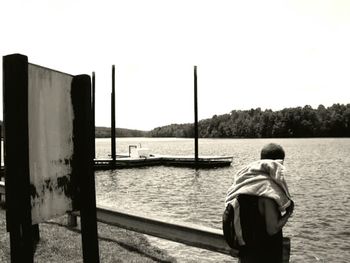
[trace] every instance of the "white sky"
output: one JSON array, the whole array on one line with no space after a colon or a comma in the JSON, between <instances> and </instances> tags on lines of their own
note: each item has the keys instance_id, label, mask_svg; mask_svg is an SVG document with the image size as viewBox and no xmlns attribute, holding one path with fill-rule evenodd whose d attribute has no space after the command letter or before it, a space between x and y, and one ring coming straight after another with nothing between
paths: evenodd
<instances>
[{"instance_id":1,"label":"white sky","mask_svg":"<svg viewBox=\"0 0 350 263\"><path fill-rule=\"evenodd\" d=\"M167 124L193 122L193 64L198 66L199 119L208 118L215 114L228 113L232 110L257 108L278 110L287 107L310 105L315 108L320 104L327 106L337 103L350 103L350 1L335 0L265 1L176 0L172 1L162 0L98 0L4 1L0 1L0 55L20 53L28 56L30 62L73 74L89 74L96 71L96 126L110 126L111 65L116 65L116 107L117 127L131 128L147 130ZM0 78L2 82L2 64Z\"/></svg>"}]
</instances>

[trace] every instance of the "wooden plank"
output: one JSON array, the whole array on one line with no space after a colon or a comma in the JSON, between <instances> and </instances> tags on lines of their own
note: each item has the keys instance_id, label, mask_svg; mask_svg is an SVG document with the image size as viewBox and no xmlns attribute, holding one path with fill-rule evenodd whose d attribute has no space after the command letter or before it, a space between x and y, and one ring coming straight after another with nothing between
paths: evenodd
<instances>
[{"instance_id":1,"label":"wooden plank","mask_svg":"<svg viewBox=\"0 0 350 263\"><path fill-rule=\"evenodd\" d=\"M142 233L170 240L192 246L226 254L236 255L237 251L232 250L226 243L222 235L222 231L208 228L190 225L169 223L161 220L152 219L130 214L122 213L112 209L101 206L97 207L97 215L98 221L123 228Z\"/></svg>"}]
</instances>

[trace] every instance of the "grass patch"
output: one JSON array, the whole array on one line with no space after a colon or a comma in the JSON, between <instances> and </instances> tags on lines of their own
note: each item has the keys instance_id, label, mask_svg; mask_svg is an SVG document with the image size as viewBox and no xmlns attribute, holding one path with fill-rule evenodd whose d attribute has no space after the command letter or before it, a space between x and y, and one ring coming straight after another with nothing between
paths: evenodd
<instances>
[{"instance_id":1,"label":"grass patch","mask_svg":"<svg viewBox=\"0 0 350 263\"><path fill-rule=\"evenodd\" d=\"M145 236L141 234L98 222L100 262L154 262L176 262L176 259L170 256L164 251L150 244ZM74 263L79 262L83 262L82 257L81 236L79 224L77 228L70 228L66 226L66 215L53 220L40 224L40 240L37 246L34 258L34 262L42 263L53 262L69 262ZM10 246L9 235L6 230L6 224L5 211L0 208L0 262L10 262Z\"/></svg>"}]
</instances>

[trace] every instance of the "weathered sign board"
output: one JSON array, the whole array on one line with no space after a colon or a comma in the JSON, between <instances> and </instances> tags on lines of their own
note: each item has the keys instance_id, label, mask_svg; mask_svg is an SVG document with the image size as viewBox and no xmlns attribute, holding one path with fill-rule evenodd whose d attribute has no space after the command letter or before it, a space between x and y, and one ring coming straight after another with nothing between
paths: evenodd
<instances>
[{"instance_id":1,"label":"weathered sign board","mask_svg":"<svg viewBox=\"0 0 350 263\"><path fill-rule=\"evenodd\" d=\"M96 215L95 183L93 169L93 147L94 141L93 132L91 88L91 78L87 75L81 75L75 76L29 63L27 57L19 54L15 54L3 57L3 78L4 124L4 146L6 201L7 208L6 215L7 229L10 233L11 245L11 262L33 262L33 241L38 224L47 220L64 214L68 211L80 210L81 216L82 242L84 262L99 262Z\"/></svg>"},{"instance_id":2,"label":"weathered sign board","mask_svg":"<svg viewBox=\"0 0 350 263\"><path fill-rule=\"evenodd\" d=\"M73 110L71 98L71 87L73 76L35 65L29 63L28 68L28 111L29 145L29 165L31 200L31 206L32 224L36 224L56 216L64 214L68 211L72 211L71 186L71 174L72 170L71 165L74 147L73 142Z\"/></svg>"}]
</instances>

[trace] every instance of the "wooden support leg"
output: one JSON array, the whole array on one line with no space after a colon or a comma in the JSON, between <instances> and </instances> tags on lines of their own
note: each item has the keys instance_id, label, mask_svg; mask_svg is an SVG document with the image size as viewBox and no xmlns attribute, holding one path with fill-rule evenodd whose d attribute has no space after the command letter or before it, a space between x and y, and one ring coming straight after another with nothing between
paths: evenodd
<instances>
[{"instance_id":1,"label":"wooden support leg","mask_svg":"<svg viewBox=\"0 0 350 263\"><path fill-rule=\"evenodd\" d=\"M77 227L77 216L73 215L69 213L68 212L67 219L67 223L68 227Z\"/></svg>"},{"instance_id":2,"label":"wooden support leg","mask_svg":"<svg viewBox=\"0 0 350 263\"><path fill-rule=\"evenodd\" d=\"M40 235L39 224L34 224L36 225L32 225L32 233L33 243L35 244L39 242L40 240Z\"/></svg>"}]
</instances>

